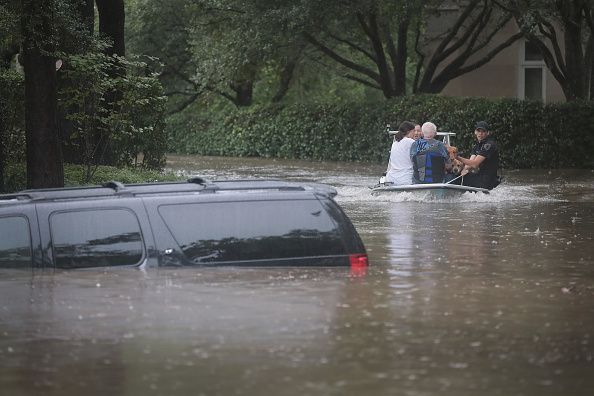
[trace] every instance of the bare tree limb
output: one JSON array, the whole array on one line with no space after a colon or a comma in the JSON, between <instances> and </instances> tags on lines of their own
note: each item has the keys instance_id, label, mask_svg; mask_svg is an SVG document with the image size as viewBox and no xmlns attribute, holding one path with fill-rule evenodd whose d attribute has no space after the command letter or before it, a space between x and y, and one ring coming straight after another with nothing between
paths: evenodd
<instances>
[{"instance_id":1,"label":"bare tree limb","mask_svg":"<svg viewBox=\"0 0 594 396\"><path fill-rule=\"evenodd\" d=\"M339 42L343 43L357 51L362 53L363 54L375 63L376 61L377 63L377 58L371 53L358 45L348 40L341 38L338 36L331 33L329 33L329 36L335 40Z\"/></svg>"},{"instance_id":2,"label":"bare tree limb","mask_svg":"<svg viewBox=\"0 0 594 396\"><path fill-rule=\"evenodd\" d=\"M379 85L360 78L352 75L343 75L344 78L360 83L368 87L373 88L381 91L381 87Z\"/></svg>"},{"instance_id":3,"label":"bare tree limb","mask_svg":"<svg viewBox=\"0 0 594 396\"><path fill-rule=\"evenodd\" d=\"M523 36L522 33L516 33L500 44L491 50L488 54L483 57L478 61L468 65L459 69L457 76L459 76L474 70L484 65L490 61L500 52L504 49L508 47Z\"/></svg>"},{"instance_id":4,"label":"bare tree limb","mask_svg":"<svg viewBox=\"0 0 594 396\"><path fill-rule=\"evenodd\" d=\"M435 53L442 54L445 52L446 46L454 40L460 29L464 23L478 4L480 0L474 0L468 4L464 10L460 15L454 25L442 40L438 46L435 50Z\"/></svg>"},{"instance_id":5,"label":"bare tree limb","mask_svg":"<svg viewBox=\"0 0 594 396\"><path fill-rule=\"evenodd\" d=\"M539 25L539 29L550 41L554 51L555 56L554 56L557 61L559 68L564 75L566 72L566 66L559 42L557 37L555 28L551 23L544 21Z\"/></svg>"},{"instance_id":6,"label":"bare tree limb","mask_svg":"<svg viewBox=\"0 0 594 396\"><path fill-rule=\"evenodd\" d=\"M322 52L328 56L332 59L346 67L358 72L362 74L367 76L373 80L379 83L380 79L379 74L363 66L357 64L343 57L337 53L320 42L314 37L308 33L303 33L306 40L312 44Z\"/></svg>"},{"instance_id":7,"label":"bare tree limb","mask_svg":"<svg viewBox=\"0 0 594 396\"><path fill-rule=\"evenodd\" d=\"M377 80L386 98L392 97L395 93L393 81L391 77L392 73L388 65L386 57L380 35L376 13L370 13L368 16L368 21L366 29L369 33L368 37L370 41L377 60L375 60L379 75L379 80ZM358 13L357 16L360 22L365 23L365 18L362 14Z\"/></svg>"}]
</instances>

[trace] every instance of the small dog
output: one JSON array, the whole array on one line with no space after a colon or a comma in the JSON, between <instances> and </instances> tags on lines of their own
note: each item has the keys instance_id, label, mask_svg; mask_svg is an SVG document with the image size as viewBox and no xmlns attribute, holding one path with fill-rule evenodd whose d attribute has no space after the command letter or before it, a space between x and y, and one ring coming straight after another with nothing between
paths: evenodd
<instances>
[{"instance_id":1,"label":"small dog","mask_svg":"<svg viewBox=\"0 0 594 396\"><path fill-rule=\"evenodd\" d=\"M463 169L464 168L464 164L460 161L455 158L458 156L458 151L457 147L451 146L446 146L448 151L449 157L451 161L452 167L450 171L450 173L454 174L455 175L459 175Z\"/></svg>"}]
</instances>

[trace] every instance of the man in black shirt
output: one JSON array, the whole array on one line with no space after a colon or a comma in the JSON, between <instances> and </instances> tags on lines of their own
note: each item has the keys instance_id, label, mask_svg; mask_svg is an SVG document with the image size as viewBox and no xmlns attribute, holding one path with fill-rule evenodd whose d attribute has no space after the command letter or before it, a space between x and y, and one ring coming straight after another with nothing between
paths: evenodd
<instances>
[{"instance_id":1,"label":"man in black shirt","mask_svg":"<svg viewBox=\"0 0 594 396\"><path fill-rule=\"evenodd\" d=\"M489 126L485 121L478 121L475 127L475 135L478 140L471 152L471 157L468 159L458 156L457 159L462 162L465 166L461 174L463 175L463 185L488 189L492 189L499 184L499 179L497 173L499 166L499 151L496 142L490 137Z\"/></svg>"}]
</instances>

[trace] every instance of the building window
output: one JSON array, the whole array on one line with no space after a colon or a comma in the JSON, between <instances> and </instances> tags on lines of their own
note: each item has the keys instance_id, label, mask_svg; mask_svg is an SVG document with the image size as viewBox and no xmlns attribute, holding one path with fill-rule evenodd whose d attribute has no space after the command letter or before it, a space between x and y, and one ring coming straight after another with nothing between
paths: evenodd
<instances>
[{"instance_id":1,"label":"building window","mask_svg":"<svg viewBox=\"0 0 594 396\"><path fill-rule=\"evenodd\" d=\"M524 67L524 99L537 100L544 100L543 93L543 68Z\"/></svg>"},{"instance_id":2,"label":"building window","mask_svg":"<svg viewBox=\"0 0 594 396\"><path fill-rule=\"evenodd\" d=\"M545 101L546 97L546 66L541 53L535 45L528 41L524 41L521 52L519 97L522 99Z\"/></svg>"}]
</instances>

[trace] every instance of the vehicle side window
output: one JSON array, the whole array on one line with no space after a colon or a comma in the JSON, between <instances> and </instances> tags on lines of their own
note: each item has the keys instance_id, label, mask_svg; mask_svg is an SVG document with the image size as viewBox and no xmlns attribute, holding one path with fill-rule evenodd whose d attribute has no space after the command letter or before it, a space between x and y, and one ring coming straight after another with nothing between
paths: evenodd
<instances>
[{"instance_id":1,"label":"vehicle side window","mask_svg":"<svg viewBox=\"0 0 594 396\"><path fill-rule=\"evenodd\" d=\"M17 268L30 267L32 264L32 255L30 229L28 220L24 217L18 216L13 216L9 217L4 217L0 218L0 268Z\"/></svg>"},{"instance_id":2,"label":"vehicle side window","mask_svg":"<svg viewBox=\"0 0 594 396\"><path fill-rule=\"evenodd\" d=\"M318 200L280 201L255 201L164 205L159 207L159 212L187 259L196 263L309 257L345 254L345 248L336 224L329 216Z\"/></svg>"},{"instance_id":3,"label":"vehicle side window","mask_svg":"<svg viewBox=\"0 0 594 396\"><path fill-rule=\"evenodd\" d=\"M111 266L134 265L139 263L143 255L143 243L139 224L135 215L130 211L123 209L103 209L99 210L88 210L61 212L54 212L50 218L50 223L53 245L53 254L56 267L61 268L78 268Z\"/></svg>"}]
</instances>

